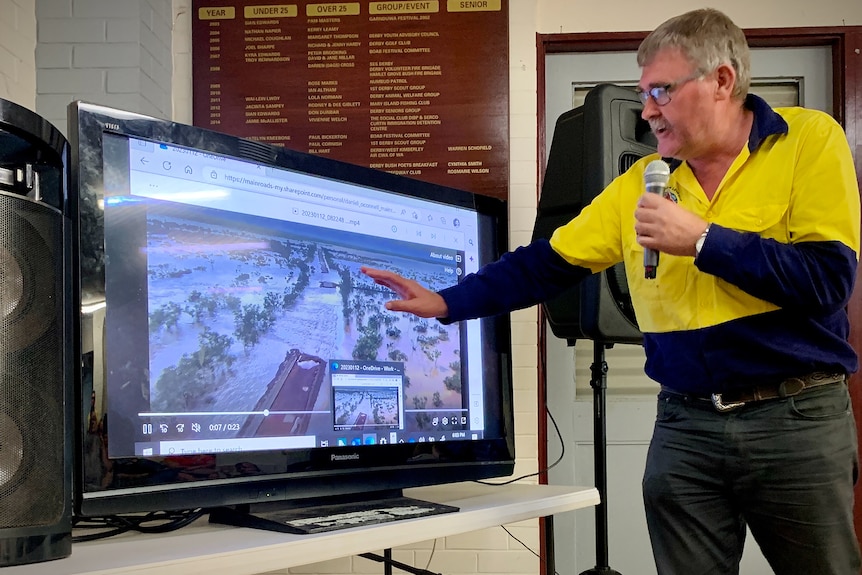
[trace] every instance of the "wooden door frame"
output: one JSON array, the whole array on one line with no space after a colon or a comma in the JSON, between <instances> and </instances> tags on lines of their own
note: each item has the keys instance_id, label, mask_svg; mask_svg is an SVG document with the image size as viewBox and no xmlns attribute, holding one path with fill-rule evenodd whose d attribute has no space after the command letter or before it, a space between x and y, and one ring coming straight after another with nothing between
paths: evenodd
<instances>
[{"instance_id":1,"label":"wooden door frame","mask_svg":"<svg viewBox=\"0 0 862 575\"><path fill-rule=\"evenodd\" d=\"M833 115L844 128L854 157L858 181L862 184L862 26L844 27L774 28L745 29L745 33L751 48L766 48L828 46L832 49ZM547 54L635 51L648 32L537 34L538 162L538 178L537 197L540 192L546 156L545 63ZM546 352L547 334L545 317L540 307L538 334L538 468L545 471L548 467L546 401L547 393ZM848 307L850 319L850 343L858 355L862 358L862 265L857 271L856 286ZM850 388L854 414L859 425L857 435L862 428L862 371L850 376ZM543 520L540 524L541 557L553 556L552 526ZM862 481L856 484L854 519L858 539L862 542ZM547 473L541 473L539 483L547 483Z\"/></svg>"}]
</instances>

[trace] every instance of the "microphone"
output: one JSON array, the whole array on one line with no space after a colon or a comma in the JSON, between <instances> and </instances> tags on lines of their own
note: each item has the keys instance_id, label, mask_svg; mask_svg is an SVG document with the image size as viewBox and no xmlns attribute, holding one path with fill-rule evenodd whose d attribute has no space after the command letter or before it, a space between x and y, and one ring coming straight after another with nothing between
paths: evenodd
<instances>
[{"instance_id":1,"label":"microphone","mask_svg":"<svg viewBox=\"0 0 862 575\"><path fill-rule=\"evenodd\" d=\"M649 162L644 172L644 179L645 189L647 193L663 194L666 188L670 175L670 169L667 163L660 159ZM644 267L645 279L655 279L659 260L659 252L655 250L646 248L644 252Z\"/></svg>"}]
</instances>

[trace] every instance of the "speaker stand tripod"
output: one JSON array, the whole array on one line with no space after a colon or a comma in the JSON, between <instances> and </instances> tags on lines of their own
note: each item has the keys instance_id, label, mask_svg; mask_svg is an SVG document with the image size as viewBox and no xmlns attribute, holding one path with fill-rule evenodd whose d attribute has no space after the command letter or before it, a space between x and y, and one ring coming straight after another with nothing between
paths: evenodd
<instances>
[{"instance_id":1,"label":"speaker stand tripod","mask_svg":"<svg viewBox=\"0 0 862 575\"><path fill-rule=\"evenodd\" d=\"M605 350L608 344L600 341L594 341L593 363L591 367L591 376L590 385L593 390L594 442L594 471L596 487L600 497L600 503L595 507L596 539L596 566L579 574L581 575L620 575L620 573L610 568L608 564L608 531L607 490L606 423L605 419L606 405L607 374L608 368L605 359Z\"/></svg>"}]
</instances>

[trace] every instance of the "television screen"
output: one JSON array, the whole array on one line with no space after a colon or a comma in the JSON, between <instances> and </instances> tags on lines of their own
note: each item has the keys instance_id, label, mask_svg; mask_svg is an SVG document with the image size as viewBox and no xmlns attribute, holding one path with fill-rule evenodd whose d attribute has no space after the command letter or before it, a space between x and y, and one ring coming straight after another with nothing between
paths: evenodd
<instances>
[{"instance_id":1,"label":"television screen","mask_svg":"<svg viewBox=\"0 0 862 575\"><path fill-rule=\"evenodd\" d=\"M247 504L263 500L318 502L330 497L508 475L514 466L509 319L505 316L450 325L387 311L383 303L396 296L359 273L360 265L392 269L436 290L453 284L506 249L506 203L491 198L186 125L77 101L68 107L72 154L71 195L77 198L82 342L75 510L80 517Z\"/></svg>"}]
</instances>

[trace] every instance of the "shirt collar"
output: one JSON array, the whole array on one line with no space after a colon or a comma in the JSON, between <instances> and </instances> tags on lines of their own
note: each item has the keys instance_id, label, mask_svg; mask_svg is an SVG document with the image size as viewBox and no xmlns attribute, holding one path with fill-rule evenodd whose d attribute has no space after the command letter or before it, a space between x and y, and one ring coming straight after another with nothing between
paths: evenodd
<instances>
[{"instance_id":1,"label":"shirt collar","mask_svg":"<svg viewBox=\"0 0 862 575\"><path fill-rule=\"evenodd\" d=\"M786 134L789 128L785 120L774 110L769 105L765 100L753 94L747 94L744 104L745 108L754 112L754 119L749 137L749 151L753 153L768 136L782 134Z\"/></svg>"},{"instance_id":2,"label":"shirt collar","mask_svg":"<svg viewBox=\"0 0 862 575\"><path fill-rule=\"evenodd\" d=\"M748 140L749 153L753 153L766 138L772 135L786 134L789 128L786 122L765 100L754 94L748 94L744 101L744 107L754 113L754 118ZM672 173L683 161L673 158L663 158L669 165Z\"/></svg>"}]
</instances>

